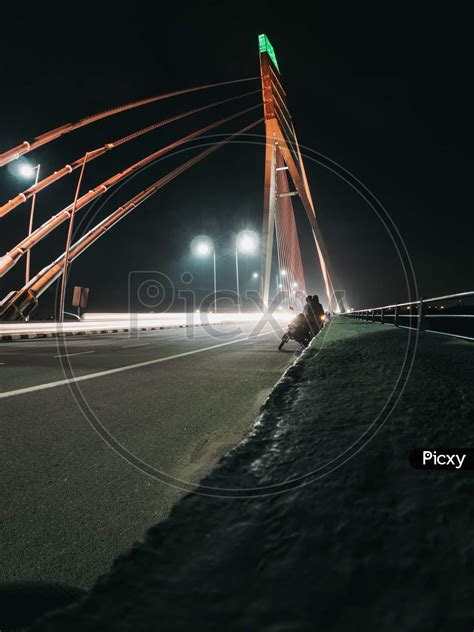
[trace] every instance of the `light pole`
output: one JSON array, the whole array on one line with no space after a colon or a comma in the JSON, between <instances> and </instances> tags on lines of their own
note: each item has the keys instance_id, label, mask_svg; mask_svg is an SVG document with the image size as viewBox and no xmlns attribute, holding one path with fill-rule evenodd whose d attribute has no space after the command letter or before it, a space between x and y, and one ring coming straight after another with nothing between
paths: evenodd
<instances>
[{"instance_id":1,"label":"light pole","mask_svg":"<svg viewBox=\"0 0 474 632\"><path fill-rule=\"evenodd\" d=\"M33 166L25 163L20 166L19 173L25 178L31 178L35 173L35 179L34 186L36 186L39 180L40 164ZM36 196L36 190L33 194L30 210L28 228L28 237L31 235L33 226ZM26 255L25 278L25 285L29 283L30 277L31 250L28 248Z\"/></svg>"},{"instance_id":2,"label":"light pole","mask_svg":"<svg viewBox=\"0 0 474 632\"><path fill-rule=\"evenodd\" d=\"M235 254L236 276L236 280L237 298L237 302L238 312L241 313L240 293L239 280L239 276L238 255L238 249L236 246L235 250Z\"/></svg>"},{"instance_id":3,"label":"light pole","mask_svg":"<svg viewBox=\"0 0 474 632\"><path fill-rule=\"evenodd\" d=\"M216 254L215 247L213 247L213 270L214 290L214 312L217 312L217 298L216 277Z\"/></svg>"},{"instance_id":4,"label":"light pole","mask_svg":"<svg viewBox=\"0 0 474 632\"><path fill-rule=\"evenodd\" d=\"M213 256L213 270L214 292L214 311L217 311L217 290L216 279L217 281L216 272L216 254L215 247L212 241L207 237L202 236L193 241L192 246L194 253L198 256L205 257L209 255L212 250Z\"/></svg>"},{"instance_id":5,"label":"light pole","mask_svg":"<svg viewBox=\"0 0 474 632\"><path fill-rule=\"evenodd\" d=\"M63 323L64 319L65 297L66 292L67 276L69 260L69 253L72 236L76 208L81 185L86 164L88 158L89 152L86 152L83 158L81 170L79 176L74 198L73 207L71 211L67 236L65 253L62 277L61 278L60 296L59 315L59 321Z\"/></svg>"},{"instance_id":6,"label":"light pole","mask_svg":"<svg viewBox=\"0 0 474 632\"><path fill-rule=\"evenodd\" d=\"M238 253L241 252L245 254L250 254L256 251L259 241L258 235L252 231L246 230L241 232L237 235L235 252L236 274L236 281L238 305L238 311L241 312L240 288L239 283L239 272Z\"/></svg>"},{"instance_id":7,"label":"light pole","mask_svg":"<svg viewBox=\"0 0 474 632\"><path fill-rule=\"evenodd\" d=\"M283 296L288 295L288 301L289 299L289 292L287 287L288 283L287 278L287 270L285 269L281 269L280 272L280 287L282 288L283 292Z\"/></svg>"},{"instance_id":8,"label":"light pole","mask_svg":"<svg viewBox=\"0 0 474 632\"><path fill-rule=\"evenodd\" d=\"M35 173L35 179L34 186L36 186L39 180L40 164L33 166L27 163L23 163L20 167L19 172L25 178L31 178ZM28 237L30 237L32 232L33 227L36 195L36 191L34 191L31 203L28 226ZM31 250L29 247L26 253L25 272L25 285L29 283L30 277ZM29 315L24 318L27 322L29 319Z\"/></svg>"},{"instance_id":9,"label":"light pole","mask_svg":"<svg viewBox=\"0 0 474 632\"><path fill-rule=\"evenodd\" d=\"M298 287L298 283L296 281L292 281L294 282L291 284L292 291L291 289L292 301L296 301L296 291Z\"/></svg>"}]
</instances>

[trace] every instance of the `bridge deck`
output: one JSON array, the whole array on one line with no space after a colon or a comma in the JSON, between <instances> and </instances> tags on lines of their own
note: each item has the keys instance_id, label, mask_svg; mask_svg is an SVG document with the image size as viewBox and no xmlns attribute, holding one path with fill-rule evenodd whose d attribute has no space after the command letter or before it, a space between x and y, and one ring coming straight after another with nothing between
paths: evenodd
<instances>
[{"instance_id":1,"label":"bridge deck","mask_svg":"<svg viewBox=\"0 0 474 632\"><path fill-rule=\"evenodd\" d=\"M189 495L176 505L169 519L150 529L145 540L117 562L112 572L82 605L35 628L39 630L110 630L149 629L144 622L152 620L162 629L385 630L471 629L474 620L472 519L473 473L415 471L408 463L408 452L414 448L467 447L474 445L474 349L471 343L427 334L421 336L412 369L413 333L383 325L349 321L339 318L288 373L272 395L251 438L228 455L202 483L207 486L240 489L277 485L285 481L290 491L277 495L261 495L279 488L260 489L255 497L223 498ZM399 403L385 423L383 410L388 411L398 397Z\"/></svg>"}]
</instances>

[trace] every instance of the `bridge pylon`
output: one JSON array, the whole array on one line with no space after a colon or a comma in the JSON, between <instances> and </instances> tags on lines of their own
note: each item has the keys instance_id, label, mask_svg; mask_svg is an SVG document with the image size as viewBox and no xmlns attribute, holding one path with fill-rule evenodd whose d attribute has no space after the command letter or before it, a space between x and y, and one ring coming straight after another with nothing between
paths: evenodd
<instances>
[{"instance_id":1,"label":"bridge pylon","mask_svg":"<svg viewBox=\"0 0 474 632\"><path fill-rule=\"evenodd\" d=\"M335 292L329 268L328 257L323 238L317 221L315 209L308 183L301 153L290 113L286 104L286 94L282 86L278 64L273 47L265 34L260 34L259 39L259 48L260 68L265 125L265 171L262 239L262 299L265 308L269 303L272 257L276 215L280 198L295 194L299 196L305 210L312 230L324 282L329 307L332 311L336 306ZM283 192L278 190L277 172L283 169L287 171L296 190L292 192Z\"/></svg>"}]
</instances>

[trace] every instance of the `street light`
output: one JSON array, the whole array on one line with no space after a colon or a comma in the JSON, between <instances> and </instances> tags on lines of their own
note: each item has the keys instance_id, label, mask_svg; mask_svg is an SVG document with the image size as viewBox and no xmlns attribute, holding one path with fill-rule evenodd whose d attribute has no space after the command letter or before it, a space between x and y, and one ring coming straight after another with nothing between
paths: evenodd
<instances>
[{"instance_id":1,"label":"street light","mask_svg":"<svg viewBox=\"0 0 474 632\"><path fill-rule=\"evenodd\" d=\"M205 257L209 256L212 251L213 257L213 266L214 288L214 312L218 311L217 310L217 300L216 277L216 254L214 245L210 238L205 236L201 236L194 239L191 244L191 247L194 254L200 257Z\"/></svg>"},{"instance_id":2,"label":"street light","mask_svg":"<svg viewBox=\"0 0 474 632\"><path fill-rule=\"evenodd\" d=\"M204 242L200 242L197 246L196 250L198 255L201 256L205 256L209 255L211 251L211 247L208 243Z\"/></svg>"},{"instance_id":3,"label":"street light","mask_svg":"<svg viewBox=\"0 0 474 632\"><path fill-rule=\"evenodd\" d=\"M22 162L19 167L18 171L20 176L27 179L35 178L34 186L36 186L39 180L40 167L39 163L33 166L26 162ZM36 197L36 190L35 190L32 197L28 226L28 238L31 234L33 229L34 216ZM29 283L30 277L31 250L29 247L26 253L25 270L25 285ZM26 316L26 320L29 320L29 316Z\"/></svg>"},{"instance_id":4,"label":"street light","mask_svg":"<svg viewBox=\"0 0 474 632\"><path fill-rule=\"evenodd\" d=\"M18 172L23 178L30 179L35 175L35 180L34 185L36 186L39 180L40 164L35 165L33 166L26 162L22 162L19 167ZM28 237L31 235L33 227L34 216L36 196L36 190L32 197L32 201L30 209L28 228ZM29 248L26 254L25 277L25 285L29 283L30 277L31 250Z\"/></svg>"},{"instance_id":5,"label":"street light","mask_svg":"<svg viewBox=\"0 0 474 632\"><path fill-rule=\"evenodd\" d=\"M68 272L70 247L74 225L75 214L77 207L78 198L86 165L89 155L93 152L86 152L82 159L82 164L77 184L73 203L69 221L64 257L63 270L61 280L60 291L59 314L59 321L63 323L65 312L65 302L67 278Z\"/></svg>"},{"instance_id":6,"label":"street light","mask_svg":"<svg viewBox=\"0 0 474 632\"><path fill-rule=\"evenodd\" d=\"M259 276L260 275L256 272L255 271L252 275L253 280L254 279L257 279Z\"/></svg>"},{"instance_id":7,"label":"street light","mask_svg":"<svg viewBox=\"0 0 474 632\"><path fill-rule=\"evenodd\" d=\"M258 235L252 231L246 230L239 233L237 237L236 243L238 251L247 254L251 254L257 249L259 241Z\"/></svg>"},{"instance_id":8,"label":"street light","mask_svg":"<svg viewBox=\"0 0 474 632\"><path fill-rule=\"evenodd\" d=\"M20 165L18 171L21 176L25 178L32 178L35 172L35 171L39 165L33 166L28 163L25 162Z\"/></svg>"},{"instance_id":9,"label":"street light","mask_svg":"<svg viewBox=\"0 0 474 632\"><path fill-rule=\"evenodd\" d=\"M241 312L240 288L239 285L239 274L238 253L251 254L256 251L259 243L259 237L255 232L248 230L244 230L237 235L235 252L236 272L236 281L238 305L238 311Z\"/></svg>"}]
</instances>

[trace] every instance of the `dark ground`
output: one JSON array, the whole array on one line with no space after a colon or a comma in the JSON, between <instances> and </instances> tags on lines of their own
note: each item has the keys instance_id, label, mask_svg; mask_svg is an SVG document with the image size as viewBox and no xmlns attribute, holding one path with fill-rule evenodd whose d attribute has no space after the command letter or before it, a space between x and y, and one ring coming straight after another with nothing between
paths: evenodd
<instances>
[{"instance_id":1,"label":"dark ground","mask_svg":"<svg viewBox=\"0 0 474 632\"><path fill-rule=\"evenodd\" d=\"M472 344L428 334L421 336L412 373L403 367L409 333L393 327L338 320L316 344L289 370L271 396L251 437L226 456L202 482L200 491L218 494L209 487L225 488L224 497L188 495L175 506L168 519L149 530L144 540L118 559L82 604L34 627L35 632L102 630L268 630L273 632L311 630L370 631L471 630L474 625L474 547L472 539L474 473L464 472L414 471L408 463L408 451L418 447L468 447L474 444L474 358ZM351 444L361 447L364 431L380 430L356 455ZM386 413L401 393L399 405L383 425L384 414L376 418L385 405ZM407 376L409 381L403 395L400 390ZM413 349L413 335L407 358Z\"/></svg>"}]
</instances>

